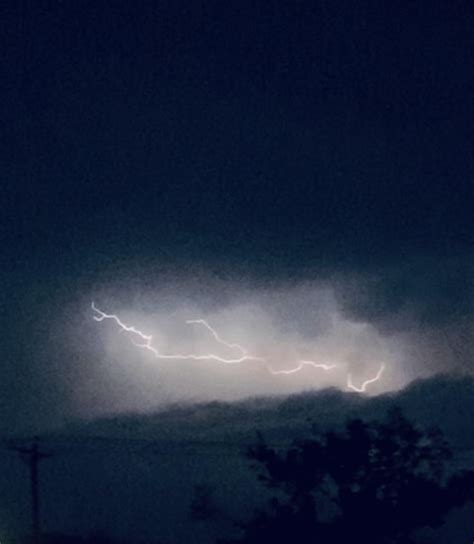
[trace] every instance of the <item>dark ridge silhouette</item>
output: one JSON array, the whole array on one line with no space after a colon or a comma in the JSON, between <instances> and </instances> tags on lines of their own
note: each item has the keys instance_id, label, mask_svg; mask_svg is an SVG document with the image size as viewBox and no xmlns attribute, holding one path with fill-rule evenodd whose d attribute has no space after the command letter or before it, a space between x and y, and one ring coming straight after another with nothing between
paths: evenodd
<instances>
[{"instance_id":1,"label":"dark ridge silhouette","mask_svg":"<svg viewBox=\"0 0 474 544\"><path fill-rule=\"evenodd\" d=\"M327 432L344 433L346 421L352 419L381 423L388 410L398 405L408 419L423 428L438 426L452 449L453 456L447 467L453 472L472 468L474 459L472 416L474 393L474 378L466 376L438 376L411 384L405 390L372 397L330 389L283 397L254 398L234 403L219 402L177 406L149 414L128 414L86 422L77 422L41 435L41 445L55 456L40 468L42 526L45 532L57 531L66 534L86 534L96 526L103 527L114 540L212 543L221 538L235 536L234 520L248 519L254 510L266 500L267 490L257 482L243 454L247 446L254 443L256 430L263 433L268 447L285 452L294 442L307 440L311 425L321 437ZM10 542L14 536L30 526L28 473L16 454L5 447L0 452L2 466L0 515L3 528L2 542ZM474 507L472 503L449 514L445 526L434 528L430 536L435 544L471 539ZM13 441L20 447L29 446L31 437ZM189 515L192 501L199 524ZM212 489L213 494L195 488L199 485Z\"/></svg>"},{"instance_id":2,"label":"dark ridge silhouette","mask_svg":"<svg viewBox=\"0 0 474 544\"><path fill-rule=\"evenodd\" d=\"M75 435L88 435L127 438L143 438L157 440L171 440L214 439L237 443L251 439L257 429L265 430L267 436L278 439L306 432L308 421L314 421L322 428L339 426L349 417L374 418L394 406L400 406L408 417L426 426L438 425L454 448L474 449L474 435L471 431L471 418L474 394L474 377L464 375L438 375L430 378L417 380L402 390L371 397L332 388L295 394L288 396L259 397L233 402L217 402L175 405L150 414L123 414L91 421L87 423L79 422L68 424L57 436L66 432Z\"/></svg>"}]
</instances>

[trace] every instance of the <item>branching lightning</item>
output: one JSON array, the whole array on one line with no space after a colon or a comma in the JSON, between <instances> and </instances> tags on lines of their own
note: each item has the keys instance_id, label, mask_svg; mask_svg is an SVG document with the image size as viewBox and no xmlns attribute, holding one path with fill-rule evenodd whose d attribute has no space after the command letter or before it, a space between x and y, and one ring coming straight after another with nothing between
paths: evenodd
<instances>
[{"instance_id":1,"label":"branching lightning","mask_svg":"<svg viewBox=\"0 0 474 544\"><path fill-rule=\"evenodd\" d=\"M93 319L98 322L106 320L112 320L117 324L121 331L132 335L131 341L136 346L152 353L156 359L173 360L188 360L201 361L210 360L225 364L237 364L249 361L255 361L266 362L265 358L250 354L242 345L235 343L230 343L222 339L216 330L204 319L186 320L186 325L198 325L203 327L209 332L216 342L227 349L236 352L235 357L225 357L212 352L203 354L193 353L177 353L165 354L153 345L153 336L146 334L134 326L126 324L116 314L109 314L101 310L92 301L91 306L94 313ZM306 367L330 371L339 365L318 363L310 360L299 360L297 366L288 369L276 370L267 364L266 369L271 375L289 375L298 373ZM347 374L347 388L360 393L364 393L369 385L379 381L385 369L383 362L377 373L374 377L363 382L360 387L353 384L351 374Z\"/></svg>"},{"instance_id":2,"label":"branching lightning","mask_svg":"<svg viewBox=\"0 0 474 544\"><path fill-rule=\"evenodd\" d=\"M193 360L198 361L211 360L226 364L234 364L241 363L245 361L263 361L261 357L251 355L241 346L237 344L230 344L221 339L215 330L204 320L200 319L187 321L186 324L198 324L203 326L210 331L216 341L230 349L238 350L239 356L231 358L223 357L213 353L203 354L188 353L165 354L161 353L158 349L153 346L153 336L144 333L135 327L123 323L117 315L113 314L108 314L97 308L93 301L91 306L96 315L92 316L95 321L100 322L106 319L111 319L120 327L122 331L136 335L144 342L137 342L132 339L133 344L139 347L149 351L158 359L175 360Z\"/></svg>"},{"instance_id":3,"label":"branching lightning","mask_svg":"<svg viewBox=\"0 0 474 544\"><path fill-rule=\"evenodd\" d=\"M228 343L222 339L220 337L216 331L203 319L196 319L194 320L187 320L185 324L196 324L204 326L205 328L209 330L211 334L217 342L227 347L227 348L239 351L241 355L241 360L236 359L236 360L232 362L240 362L249 358L253 360L264 360L259 357L249 356L247 350L240 345L235 343Z\"/></svg>"},{"instance_id":4,"label":"branching lightning","mask_svg":"<svg viewBox=\"0 0 474 544\"><path fill-rule=\"evenodd\" d=\"M386 364L382 363L377 373L374 377L363 382L360 387L355 386L352 382L352 377L350 373L347 376L347 388L357 392L362 393L366 392L367 386L380 380L381 377L385 369L385 365Z\"/></svg>"},{"instance_id":5,"label":"branching lightning","mask_svg":"<svg viewBox=\"0 0 474 544\"><path fill-rule=\"evenodd\" d=\"M325 371L331 370L337 367L337 365L329 365L307 360L300 360L298 365L291 369L275 370L269 366L267 367L270 373L274 375L288 375L296 373L302 370L304 366L309 366L317 369L321 369Z\"/></svg>"}]
</instances>

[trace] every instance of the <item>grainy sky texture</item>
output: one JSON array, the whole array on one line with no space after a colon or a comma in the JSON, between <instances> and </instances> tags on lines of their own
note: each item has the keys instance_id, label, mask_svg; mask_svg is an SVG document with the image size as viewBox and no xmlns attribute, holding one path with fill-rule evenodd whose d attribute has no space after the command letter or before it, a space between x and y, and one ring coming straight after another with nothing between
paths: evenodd
<instances>
[{"instance_id":1,"label":"grainy sky texture","mask_svg":"<svg viewBox=\"0 0 474 544\"><path fill-rule=\"evenodd\" d=\"M474 94L474 7L470 1L381 2L377 1L222 1L3 2L0 15L2 143L1 240L1 358L0 403L5 427L57 422L71 414L148 408L160 402L196 396L233 398L257 392L282 392L281 387L240 370L226 378L219 368L220 389L211 371L157 375L131 346L115 342L112 328L91 320L90 301L139 320L151 333L164 316L191 318L194 311L235 320L224 328L236 342L241 336L252 344L270 338L277 359L303 339L362 371L382 354L393 359L393 388L434 371L473 371L473 290ZM288 390L319 385L306 375ZM360 337L351 337L346 327L366 330Z\"/></svg>"}]
</instances>

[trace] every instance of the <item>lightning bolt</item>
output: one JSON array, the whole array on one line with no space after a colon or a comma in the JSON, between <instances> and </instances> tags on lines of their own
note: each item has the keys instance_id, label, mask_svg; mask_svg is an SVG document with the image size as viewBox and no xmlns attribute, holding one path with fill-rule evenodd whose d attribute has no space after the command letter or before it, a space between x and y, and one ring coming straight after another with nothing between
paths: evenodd
<instances>
[{"instance_id":1,"label":"lightning bolt","mask_svg":"<svg viewBox=\"0 0 474 544\"><path fill-rule=\"evenodd\" d=\"M135 327L125 324L116 314L107 314L101 310L92 302L91 306L95 314L93 318L96 322L101 322L107 319L113 320L119 326L122 331L133 334L139 337L142 341L137 342L132 340L133 344L152 353L156 359L177 360L193 360L198 361L207 360L211 360L226 364L234 364L241 363L245 361L264 361L261 357L250 355L243 347L238 344L228 343L221 339L215 330L203 319L191 320L186 321L187 324L198 324L203 326L210 331L216 341L230 349L238 350L239 356L232 358L228 358L222 357L213 353L203 354L185 354L181 353L173 354L163 354L158 349L153 346L153 336L144 333Z\"/></svg>"},{"instance_id":2,"label":"lightning bolt","mask_svg":"<svg viewBox=\"0 0 474 544\"><path fill-rule=\"evenodd\" d=\"M267 368L272 375L288 375L296 373L302 370L304 366L308 366L326 371L333 369L337 367L337 365L330 365L318 363L308 360L300 360L298 366L291 369L277 370L272 369L269 365Z\"/></svg>"},{"instance_id":3,"label":"lightning bolt","mask_svg":"<svg viewBox=\"0 0 474 544\"><path fill-rule=\"evenodd\" d=\"M94 313L93 319L98 322L106 320L113 320L119 327L121 332L125 332L139 338L138 342L132 338L132 343L136 346L152 353L156 359L173 360L190 360L199 361L210 360L225 364L236 364L248 361L266 361L260 356L250 355L246 349L239 344L226 342L208 322L203 319L186 320L186 325L198 325L203 327L210 333L217 343L238 353L233 357L223 357L214 353L201 354L191 353L181 353L165 354L160 352L153 344L153 336L146 334L134 326L125 324L116 314L109 314L101 310L92 301L91 306ZM271 375L290 375L300 372L306 366L327 371L334 369L339 365L330 365L308 360L299 360L297 366L288 369L276 370L269 366L265 367ZM363 382L360 387L353 384L351 374L347 374L347 388L360 393L366 392L367 386L378 381L386 368L383 362L374 377Z\"/></svg>"},{"instance_id":4,"label":"lightning bolt","mask_svg":"<svg viewBox=\"0 0 474 544\"><path fill-rule=\"evenodd\" d=\"M352 377L350 373L347 376L347 388L357 392L362 393L366 392L367 386L378 381L381 377L385 369L385 365L386 364L382 363L377 373L374 377L363 382L360 387L355 386L352 382Z\"/></svg>"},{"instance_id":5,"label":"lightning bolt","mask_svg":"<svg viewBox=\"0 0 474 544\"><path fill-rule=\"evenodd\" d=\"M228 343L222 339L220 337L216 331L203 319L197 319L193 320L187 320L185 324L194 324L201 325L207 329L218 343L225 346L230 349L238 350L243 358L249 357L247 350L240 345L235 343ZM250 357L254 360L262 360L262 358L256 357Z\"/></svg>"}]
</instances>

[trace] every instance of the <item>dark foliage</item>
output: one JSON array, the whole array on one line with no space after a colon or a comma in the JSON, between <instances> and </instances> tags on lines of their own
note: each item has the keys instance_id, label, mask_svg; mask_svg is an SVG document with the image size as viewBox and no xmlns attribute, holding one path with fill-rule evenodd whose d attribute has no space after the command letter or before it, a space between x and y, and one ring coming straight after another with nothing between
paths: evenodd
<instances>
[{"instance_id":1,"label":"dark foliage","mask_svg":"<svg viewBox=\"0 0 474 544\"><path fill-rule=\"evenodd\" d=\"M242 538L228 542L247 544L269 542L273 544L303 542L327 543L360 542L366 544L408 544L414 542L417 528L440 526L446 513L452 508L474 499L474 472L448 473L448 464L451 454L441 434L437 430L422 431L416 428L398 411L393 411L384 422L366 423L360 420L349 421L343 432L327 432L293 444L287 451L279 452L266 445L262 438L247 452L259 473L259 479L273 492L265 510L260 511L248 522L241 525Z\"/></svg>"}]
</instances>

